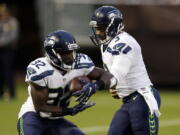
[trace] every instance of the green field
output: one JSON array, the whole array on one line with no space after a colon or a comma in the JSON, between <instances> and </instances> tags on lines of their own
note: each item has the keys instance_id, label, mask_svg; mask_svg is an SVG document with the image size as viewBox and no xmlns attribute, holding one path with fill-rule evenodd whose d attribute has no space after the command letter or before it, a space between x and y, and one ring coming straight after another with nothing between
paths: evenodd
<instances>
[{"instance_id":1,"label":"green field","mask_svg":"<svg viewBox=\"0 0 180 135\"><path fill-rule=\"evenodd\" d=\"M120 100L116 100L111 98L108 92L99 92L94 95L91 100L96 102L97 104L93 107L77 115L72 117L72 116L67 117L68 119L72 121L76 124L88 135L105 135L107 131L110 122L114 113L119 107L121 103L121 101ZM178 93L178 91L173 91L170 89L165 91L161 90L160 91L161 96L162 100L162 104L161 111L162 115L160 118L160 126L159 135L180 135L180 89ZM18 87L17 85L17 99L13 101L1 100L0 103L0 135L17 135L16 127L17 117L20 108L22 103L24 102L27 96L27 93L26 86L19 85Z\"/></svg>"}]
</instances>

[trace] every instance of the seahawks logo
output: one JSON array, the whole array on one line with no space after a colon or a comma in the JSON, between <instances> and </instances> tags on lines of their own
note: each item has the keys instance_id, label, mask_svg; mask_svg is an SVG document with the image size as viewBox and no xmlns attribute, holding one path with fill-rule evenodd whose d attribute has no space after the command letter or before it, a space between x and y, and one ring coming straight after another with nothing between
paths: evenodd
<instances>
[{"instance_id":1,"label":"seahawks logo","mask_svg":"<svg viewBox=\"0 0 180 135\"><path fill-rule=\"evenodd\" d=\"M74 43L75 44L69 44L68 47L69 50L73 50L78 48L78 45Z\"/></svg>"},{"instance_id":2,"label":"seahawks logo","mask_svg":"<svg viewBox=\"0 0 180 135\"><path fill-rule=\"evenodd\" d=\"M36 73L36 70L34 68L30 67L28 67L27 70L27 75L29 76Z\"/></svg>"}]
</instances>

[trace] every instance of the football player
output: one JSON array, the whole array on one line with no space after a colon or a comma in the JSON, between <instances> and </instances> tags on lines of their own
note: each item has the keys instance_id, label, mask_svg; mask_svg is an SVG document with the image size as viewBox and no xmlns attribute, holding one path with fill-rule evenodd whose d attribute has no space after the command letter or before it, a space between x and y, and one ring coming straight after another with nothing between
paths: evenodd
<instances>
[{"instance_id":1,"label":"football player","mask_svg":"<svg viewBox=\"0 0 180 135\"><path fill-rule=\"evenodd\" d=\"M97 9L96 9L93 15L89 24L92 29L93 34L90 37L92 41L95 45L100 47L104 68L112 74L118 79L118 82L115 90L111 90L112 96L115 98L119 98L123 100L123 104L119 110L118 109L113 118L109 128L108 135L158 135L158 118L160 114L159 110L160 104L160 97L158 91L154 88L146 70L145 64L144 64L140 45L138 43L132 36L123 30L124 26L123 21L123 17L121 11L116 8L112 6L103 6Z\"/></svg>"},{"instance_id":2,"label":"football player","mask_svg":"<svg viewBox=\"0 0 180 135\"><path fill-rule=\"evenodd\" d=\"M94 102L86 103L86 99L82 100L76 105L73 107L68 107L72 94L67 87L69 82L75 77L84 75L89 77L89 78L97 81L92 83L88 83L85 88L88 89L92 88L96 90L97 89L104 89L113 86L116 82L111 81L114 77L109 73L102 69L95 67L92 60L86 55L81 53L77 53L79 46L76 42L72 34L68 32L62 30L58 30L53 32L49 34L45 40L44 44L44 48L46 56L35 60L30 63L27 68L26 81L29 84L28 89L29 96L25 103L23 104L19 113L18 120L18 131L19 135L84 135L84 133L75 125L69 121L65 120L63 116L70 115L74 115L94 105Z\"/></svg>"}]
</instances>

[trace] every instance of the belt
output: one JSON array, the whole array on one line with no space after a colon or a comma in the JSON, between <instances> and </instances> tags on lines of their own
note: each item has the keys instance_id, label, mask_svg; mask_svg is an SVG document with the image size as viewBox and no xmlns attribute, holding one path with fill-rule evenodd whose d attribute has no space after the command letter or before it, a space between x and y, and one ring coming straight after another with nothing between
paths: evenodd
<instances>
[{"instance_id":1,"label":"belt","mask_svg":"<svg viewBox=\"0 0 180 135\"><path fill-rule=\"evenodd\" d=\"M140 94L136 91L127 96L122 98L123 103L125 103L131 100L131 99L134 100L139 96L141 96L141 94ZM151 90L154 94L154 87L151 85L150 84Z\"/></svg>"}]
</instances>

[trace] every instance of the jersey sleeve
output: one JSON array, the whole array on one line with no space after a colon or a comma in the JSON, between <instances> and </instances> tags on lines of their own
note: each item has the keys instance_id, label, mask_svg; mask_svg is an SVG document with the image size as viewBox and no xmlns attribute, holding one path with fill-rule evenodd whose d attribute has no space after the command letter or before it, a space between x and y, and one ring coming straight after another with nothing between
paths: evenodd
<instances>
[{"instance_id":1,"label":"jersey sleeve","mask_svg":"<svg viewBox=\"0 0 180 135\"><path fill-rule=\"evenodd\" d=\"M82 71L83 73L84 71L84 75L88 75L94 68L95 66L93 62L89 56L85 54L80 53L79 56L79 61L77 65L76 64L76 69L78 69Z\"/></svg>"},{"instance_id":2,"label":"jersey sleeve","mask_svg":"<svg viewBox=\"0 0 180 135\"><path fill-rule=\"evenodd\" d=\"M40 59L38 59L32 62L28 65L27 70L25 81L29 83L34 83L40 86L45 87L47 84L48 80L48 76L52 75L54 71L54 70L48 68L48 67L47 63Z\"/></svg>"}]
</instances>

